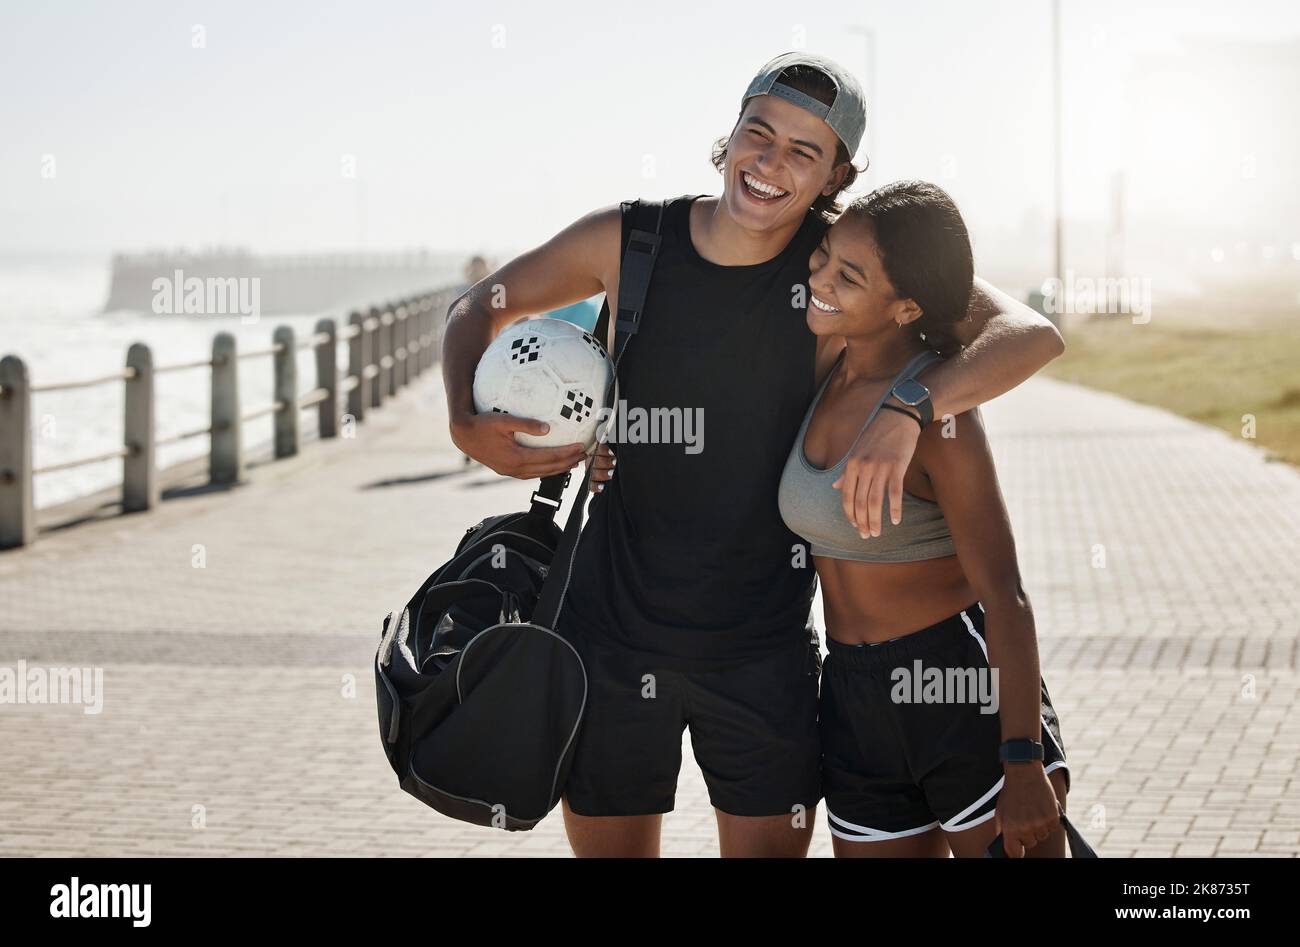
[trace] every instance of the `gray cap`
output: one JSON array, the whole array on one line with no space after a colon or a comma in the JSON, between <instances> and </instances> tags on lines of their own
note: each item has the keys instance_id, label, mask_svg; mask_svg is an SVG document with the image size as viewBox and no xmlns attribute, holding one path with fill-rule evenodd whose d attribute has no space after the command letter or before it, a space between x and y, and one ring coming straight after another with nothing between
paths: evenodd
<instances>
[{"instance_id":1,"label":"gray cap","mask_svg":"<svg viewBox=\"0 0 1300 947\"><path fill-rule=\"evenodd\" d=\"M866 127L866 101L861 87L855 77L846 69L832 60L815 54L799 52L787 52L771 60L758 73L751 82L742 99L741 108L754 96L766 94L780 97L824 120L844 143L851 159L856 153ZM805 65L817 69L829 77L837 89L834 102L828 106L804 93L778 82L778 78L783 71L795 65Z\"/></svg>"}]
</instances>

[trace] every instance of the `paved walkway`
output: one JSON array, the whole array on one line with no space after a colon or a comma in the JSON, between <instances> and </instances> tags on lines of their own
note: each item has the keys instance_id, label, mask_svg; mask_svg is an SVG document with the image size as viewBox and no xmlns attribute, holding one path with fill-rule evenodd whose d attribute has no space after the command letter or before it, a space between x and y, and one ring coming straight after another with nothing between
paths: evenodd
<instances>
[{"instance_id":1,"label":"paved walkway","mask_svg":"<svg viewBox=\"0 0 1300 947\"><path fill-rule=\"evenodd\" d=\"M361 426L356 438L313 444L298 458L257 467L238 490L172 499L152 514L109 519L45 535L28 550L0 554L0 666L94 665L104 668L104 712L86 716L78 706L0 705L0 736L6 772L0 783L0 855L259 854L549 855L567 853L558 813L531 833L509 834L446 820L399 791L378 746L369 664L384 612L403 601L478 515L523 506L529 486L463 466L447 440L436 374L427 374ZM1300 475L1221 433L1116 398L1037 379L986 409L1042 642L1045 672L1061 716L1074 779L1071 809L1104 855L1300 854L1300 677L1297 672ZM666 819L664 851L675 856L716 853L712 817L699 773L687 752L676 811ZM813 854L829 855L829 834L820 825Z\"/></svg>"}]
</instances>

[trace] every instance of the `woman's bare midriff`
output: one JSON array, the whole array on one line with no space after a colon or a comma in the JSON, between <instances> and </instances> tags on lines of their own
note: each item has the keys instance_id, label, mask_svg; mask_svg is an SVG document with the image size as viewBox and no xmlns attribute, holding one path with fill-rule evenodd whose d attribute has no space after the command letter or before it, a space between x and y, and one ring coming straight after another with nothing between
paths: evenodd
<instances>
[{"instance_id":1,"label":"woman's bare midriff","mask_svg":"<svg viewBox=\"0 0 1300 947\"><path fill-rule=\"evenodd\" d=\"M827 635L837 641L848 644L877 643L921 630L956 613L978 599L955 556L937 559L899 563L871 563L816 557L815 564L822 592Z\"/></svg>"}]
</instances>

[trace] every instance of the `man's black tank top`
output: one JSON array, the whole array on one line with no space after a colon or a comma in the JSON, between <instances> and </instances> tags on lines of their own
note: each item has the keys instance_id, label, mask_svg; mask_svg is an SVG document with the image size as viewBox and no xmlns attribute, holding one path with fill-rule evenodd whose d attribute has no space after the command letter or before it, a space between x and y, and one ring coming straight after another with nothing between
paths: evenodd
<instances>
[{"instance_id":1,"label":"man's black tank top","mask_svg":"<svg viewBox=\"0 0 1300 947\"><path fill-rule=\"evenodd\" d=\"M779 256L757 265L723 266L702 259L688 234L692 196L666 202L660 250L638 333L630 339L619 368L620 419L611 426L610 439L616 454L616 475L591 502L560 621L574 621L582 633L654 656L663 666L732 663L756 657L804 637L816 576L809 556L795 556L801 540L786 527L779 513L778 490L784 464L813 394L816 339L807 327L804 305L810 258L827 224L812 211ZM656 426L660 435L694 433L698 444L650 442ZM654 409L703 420L696 430L664 422L665 413Z\"/></svg>"}]
</instances>

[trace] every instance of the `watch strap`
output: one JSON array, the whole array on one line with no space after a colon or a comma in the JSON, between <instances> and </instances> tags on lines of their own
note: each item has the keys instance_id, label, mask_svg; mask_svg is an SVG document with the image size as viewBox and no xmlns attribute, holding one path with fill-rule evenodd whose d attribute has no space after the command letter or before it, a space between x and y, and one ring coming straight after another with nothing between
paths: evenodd
<instances>
[{"instance_id":1,"label":"watch strap","mask_svg":"<svg viewBox=\"0 0 1300 947\"><path fill-rule=\"evenodd\" d=\"M882 403L880 408L897 412L905 415L911 418L924 430L925 424L921 416L913 411L887 403Z\"/></svg>"},{"instance_id":2,"label":"watch strap","mask_svg":"<svg viewBox=\"0 0 1300 947\"><path fill-rule=\"evenodd\" d=\"M1018 738L1004 741L1001 745L999 751L999 760L1004 763L1027 763L1044 760L1044 748L1041 742L1026 738Z\"/></svg>"},{"instance_id":3,"label":"watch strap","mask_svg":"<svg viewBox=\"0 0 1300 947\"><path fill-rule=\"evenodd\" d=\"M929 425L934 419L933 404L927 390L927 397L922 401L914 406L920 414L923 428Z\"/></svg>"}]
</instances>

